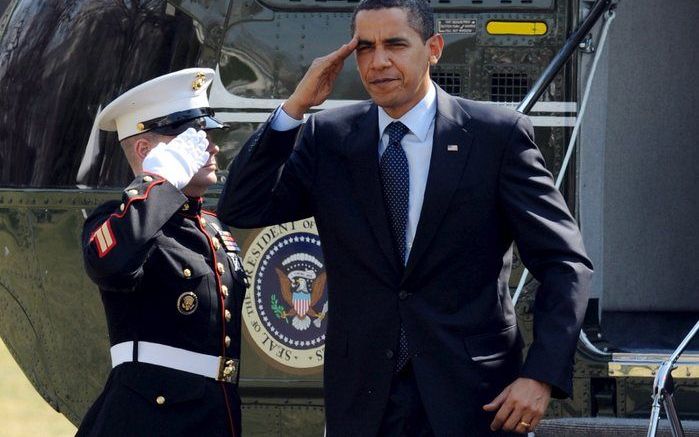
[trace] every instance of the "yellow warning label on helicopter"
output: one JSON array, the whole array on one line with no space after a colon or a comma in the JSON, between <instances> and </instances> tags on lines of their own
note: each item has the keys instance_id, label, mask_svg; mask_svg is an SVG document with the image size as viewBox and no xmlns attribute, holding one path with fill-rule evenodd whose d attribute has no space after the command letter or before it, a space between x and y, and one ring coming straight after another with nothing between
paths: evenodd
<instances>
[{"instance_id":1,"label":"yellow warning label on helicopter","mask_svg":"<svg viewBox=\"0 0 699 437\"><path fill-rule=\"evenodd\" d=\"M541 21L491 21L487 23L486 29L489 34L494 35L512 35L535 36L541 36L546 34L548 30L548 27L546 23Z\"/></svg>"}]
</instances>

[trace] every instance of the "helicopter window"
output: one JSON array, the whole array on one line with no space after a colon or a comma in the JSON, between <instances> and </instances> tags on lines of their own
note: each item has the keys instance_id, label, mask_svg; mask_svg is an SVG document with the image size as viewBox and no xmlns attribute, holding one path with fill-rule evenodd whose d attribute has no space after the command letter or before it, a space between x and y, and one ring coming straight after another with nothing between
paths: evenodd
<instances>
[{"instance_id":1,"label":"helicopter window","mask_svg":"<svg viewBox=\"0 0 699 437\"><path fill-rule=\"evenodd\" d=\"M167 72L197 65L212 65L202 55L205 45L191 16L180 8L165 8L165 2L134 2L125 6L113 1L113 6L95 6L95 1L68 2L66 14L57 13L63 2L57 2L55 8L17 7L9 20L5 31L0 33L0 45L12 40L13 50L0 49L0 81L3 121L0 127L0 187L55 188L94 187L122 187L131 180L132 174L114 133L101 132L94 124L97 115L109 102L129 88Z\"/></svg>"}]
</instances>

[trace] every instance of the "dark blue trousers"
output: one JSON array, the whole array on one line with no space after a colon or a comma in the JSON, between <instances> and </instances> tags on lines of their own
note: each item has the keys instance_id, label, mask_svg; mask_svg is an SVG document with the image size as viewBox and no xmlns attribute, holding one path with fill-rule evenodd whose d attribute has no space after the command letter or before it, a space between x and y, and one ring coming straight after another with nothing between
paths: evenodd
<instances>
[{"instance_id":1,"label":"dark blue trousers","mask_svg":"<svg viewBox=\"0 0 699 437\"><path fill-rule=\"evenodd\" d=\"M411 363L409 361L401 371L395 374L393 378L389 400L378 435L384 437L434 437L418 389Z\"/></svg>"},{"instance_id":2,"label":"dark blue trousers","mask_svg":"<svg viewBox=\"0 0 699 437\"><path fill-rule=\"evenodd\" d=\"M387 407L383 417L378 436L383 437L436 437L431 427L422 402L411 363L409 361L402 370L393 376L391 391ZM519 437L524 435L502 431L495 432L485 431L477 431L473 429L463 430L463 437ZM492 413L493 418L496 413Z\"/></svg>"}]
</instances>

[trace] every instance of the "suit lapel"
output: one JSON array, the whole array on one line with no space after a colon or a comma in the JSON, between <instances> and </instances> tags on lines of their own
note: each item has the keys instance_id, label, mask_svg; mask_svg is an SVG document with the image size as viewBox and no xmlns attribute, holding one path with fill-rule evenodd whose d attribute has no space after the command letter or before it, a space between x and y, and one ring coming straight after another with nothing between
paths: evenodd
<instances>
[{"instance_id":1,"label":"suit lapel","mask_svg":"<svg viewBox=\"0 0 699 437\"><path fill-rule=\"evenodd\" d=\"M357 198L381 249L394 269L398 272L400 267L398 263L397 252L392 238L384 203L379 171L378 148L379 139L378 130L378 118L376 105L372 104L364 116L360 118L354 126L354 135L347 138L345 150L349 150L350 168L353 186Z\"/></svg>"},{"instance_id":2,"label":"suit lapel","mask_svg":"<svg viewBox=\"0 0 699 437\"><path fill-rule=\"evenodd\" d=\"M469 131L470 117L446 92L437 87L437 113L435 119L433 143L430 165L423 203L416 233L403 277L406 280L419 260L424 254L440 225L460 179L472 145L473 137Z\"/></svg>"}]
</instances>

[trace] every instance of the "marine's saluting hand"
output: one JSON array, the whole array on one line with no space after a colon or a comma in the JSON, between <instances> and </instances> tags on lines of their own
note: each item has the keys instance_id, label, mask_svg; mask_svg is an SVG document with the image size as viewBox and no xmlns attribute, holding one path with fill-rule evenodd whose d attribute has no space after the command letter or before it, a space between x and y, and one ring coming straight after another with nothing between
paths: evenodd
<instances>
[{"instance_id":1,"label":"marine's saluting hand","mask_svg":"<svg viewBox=\"0 0 699 437\"><path fill-rule=\"evenodd\" d=\"M312 107L322 104L332 92L334 85L336 79L342 69L345 59L356 49L358 39L355 36L353 39L328 55L315 59L296 88L294 92L284 104L283 109L287 114L296 119L302 119L303 115Z\"/></svg>"},{"instance_id":2,"label":"marine's saluting hand","mask_svg":"<svg viewBox=\"0 0 699 437\"><path fill-rule=\"evenodd\" d=\"M143 171L158 174L166 179L177 188L181 189L187 185L193 176L208 160L210 155L207 151L209 143L205 132L189 128L168 143L160 143L148 153L143 162Z\"/></svg>"}]
</instances>

